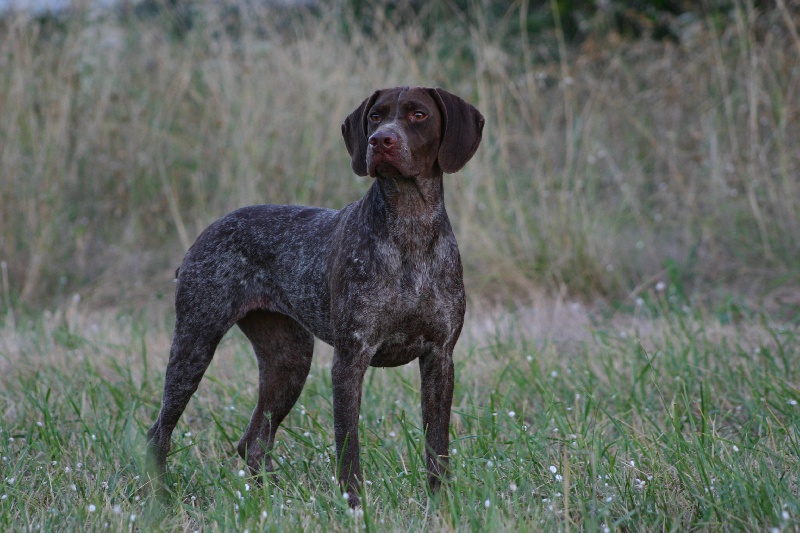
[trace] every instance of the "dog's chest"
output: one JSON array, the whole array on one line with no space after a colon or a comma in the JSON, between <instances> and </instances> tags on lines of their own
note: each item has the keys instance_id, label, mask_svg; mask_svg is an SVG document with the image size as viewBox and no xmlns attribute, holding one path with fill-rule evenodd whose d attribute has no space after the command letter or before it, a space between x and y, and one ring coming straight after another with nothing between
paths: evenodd
<instances>
[{"instance_id":1,"label":"dog's chest","mask_svg":"<svg viewBox=\"0 0 800 533\"><path fill-rule=\"evenodd\" d=\"M337 255L332 262L331 277L331 317L335 346L343 352L370 354L370 364L374 366L398 366L436 350L452 349L462 325L464 313L464 291L461 266L455 237L447 231L431 236L432 230L421 225L413 231L381 233L357 232L350 253Z\"/></svg>"},{"instance_id":2,"label":"dog's chest","mask_svg":"<svg viewBox=\"0 0 800 533\"><path fill-rule=\"evenodd\" d=\"M375 353L371 361L371 366L396 366L405 364L433 350L441 349L446 344L454 342L463 322L464 298L460 269L440 264L421 262L397 270L384 279L385 283L382 287L376 286L366 294L372 295L364 303L369 319L364 325L366 334L373 339Z\"/></svg>"},{"instance_id":3,"label":"dog's chest","mask_svg":"<svg viewBox=\"0 0 800 533\"><path fill-rule=\"evenodd\" d=\"M385 315L397 321L405 319L423 321L427 323L438 324L439 318L449 321L452 307L457 307L464 297L460 263L457 247L447 239L441 239L435 246L425 252L410 254L402 254L395 246L379 246L376 255L371 258L374 266L372 270L371 287L367 292L377 305L383 308Z\"/></svg>"}]
</instances>

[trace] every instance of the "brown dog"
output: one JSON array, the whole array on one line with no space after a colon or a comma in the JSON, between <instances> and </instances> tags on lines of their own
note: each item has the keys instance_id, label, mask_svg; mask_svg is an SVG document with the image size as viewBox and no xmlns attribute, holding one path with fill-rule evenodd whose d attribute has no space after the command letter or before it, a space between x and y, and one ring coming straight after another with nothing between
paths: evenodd
<instances>
[{"instance_id":1,"label":"brown dog","mask_svg":"<svg viewBox=\"0 0 800 533\"><path fill-rule=\"evenodd\" d=\"M236 323L252 343L259 366L259 400L238 449L253 474L273 470L270 454L278 426L298 399L310 369L314 335L334 347L332 375L334 421L340 485L350 496L350 505L358 506L361 481L358 429L363 377L368 366L383 367L403 365L415 359L420 360L423 425L426 433L428 478L431 488L436 491L447 466L448 438L453 388L452 353L463 323L465 304L462 270L457 244L444 206L443 173L455 173L472 157L480 143L484 119L474 107L442 89L400 87L374 92L345 121L341 129L356 174L376 178L364 197L339 211L303 206L260 205L239 209L210 225L187 253L177 275L175 328L160 414L148 433L149 452L159 477L164 471L172 432L208 366L223 335Z\"/></svg>"}]
</instances>

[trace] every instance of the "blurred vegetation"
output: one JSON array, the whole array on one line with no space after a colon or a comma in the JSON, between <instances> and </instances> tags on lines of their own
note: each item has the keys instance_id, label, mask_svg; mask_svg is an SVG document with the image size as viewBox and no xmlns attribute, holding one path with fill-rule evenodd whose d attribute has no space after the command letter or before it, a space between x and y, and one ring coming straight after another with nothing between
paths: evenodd
<instances>
[{"instance_id":1,"label":"blurred vegetation","mask_svg":"<svg viewBox=\"0 0 800 533\"><path fill-rule=\"evenodd\" d=\"M598 32L611 30L630 37L637 38L647 34L659 39L666 36L677 37L670 28L671 19L682 14L701 15L705 12L724 13L734 7L732 2L699 3L690 1L648 0L621 1L615 0L534 0L512 2L496 0L458 0L425 2L421 0L370 2L363 0L349 0L349 4L360 20L369 20L379 13L395 19L400 23L420 24L428 35L434 33L437 26L443 23L465 23L475 25L484 24L490 27L498 27L513 37L523 34L539 39L542 35L552 32L558 25L569 42L576 42ZM519 20L519 24L508 25L510 19ZM363 29L370 29L367 23Z\"/></svg>"},{"instance_id":2,"label":"blurred vegetation","mask_svg":"<svg viewBox=\"0 0 800 533\"><path fill-rule=\"evenodd\" d=\"M131 5L114 12L73 11L69 16L6 15L0 22L0 249L3 305L47 306L77 291L101 305L133 302L171 291L171 275L186 249L206 224L238 206L256 203L306 203L339 208L363 194L370 181L352 175L338 128L343 118L377 87L405 84L440 85L476 104L487 117L484 143L462 174L447 179L448 204L461 246L470 295L500 301L522 298L538 288L575 297L631 301L655 283L668 282L690 298L728 299L733 294L796 313L800 304L800 120L798 2L540 2L454 2L339 2L295 8L240 3Z\"/></svg>"}]
</instances>

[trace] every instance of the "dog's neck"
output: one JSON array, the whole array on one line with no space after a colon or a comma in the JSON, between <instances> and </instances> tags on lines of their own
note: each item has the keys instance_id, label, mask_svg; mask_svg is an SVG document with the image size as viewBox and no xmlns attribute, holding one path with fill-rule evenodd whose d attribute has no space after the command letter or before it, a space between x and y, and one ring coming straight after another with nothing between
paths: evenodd
<instances>
[{"instance_id":1,"label":"dog's neck","mask_svg":"<svg viewBox=\"0 0 800 533\"><path fill-rule=\"evenodd\" d=\"M367 195L367 200L374 210L373 216L384 223L389 237L404 249L424 252L432 246L442 233L450 228L444 203L443 184L443 176L440 174L426 177L377 177Z\"/></svg>"}]
</instances>

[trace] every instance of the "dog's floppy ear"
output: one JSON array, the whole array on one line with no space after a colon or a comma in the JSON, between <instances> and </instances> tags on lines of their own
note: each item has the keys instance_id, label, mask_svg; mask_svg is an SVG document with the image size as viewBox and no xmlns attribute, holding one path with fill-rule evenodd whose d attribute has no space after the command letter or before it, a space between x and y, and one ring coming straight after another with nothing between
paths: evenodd
<instances>
[{"instance_id":1,"label":"dog's floppy ear","mask_svg":"<svg viewBox=\"0 0 800 533\"><path fill-rule=\"evenodd\" d=\"M443 134L438 156L438 163L444 173L454 173L461 169L472 157L480 144L485 119L476 108L462 99L440 88L429 89L432 96L439 106L443 116Z\"/></svg>"},{"instance_id":2,"label":"dog's floppy ear","mask_svg":"<svg viewBox=\"0 0 800 533\"><path fill-rule=\"evenodd\" d=\"M374 92L371 96L363 101L360 106L356 109L346 118L341 127L343 136L347 150L351 157L351 166L354 172L360 176L368 176L368 171L366 162L367 146L367 119L366 114L380 95L381 91L379 90Z\"/></svg>"}]
</instances>

